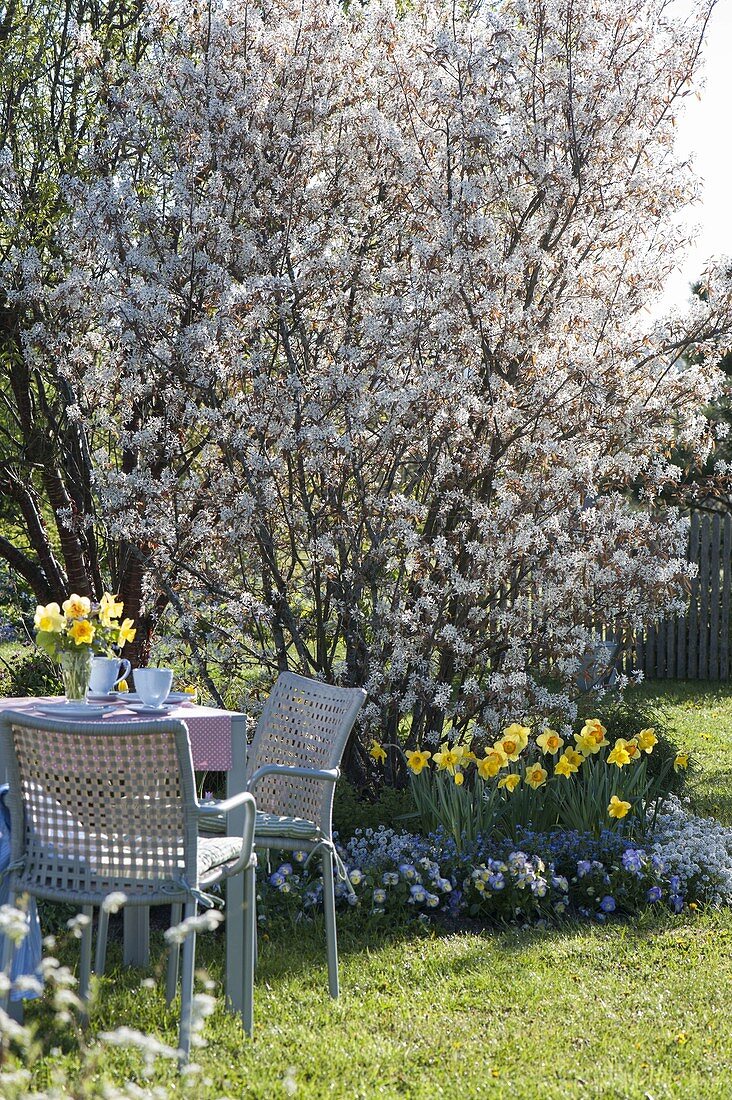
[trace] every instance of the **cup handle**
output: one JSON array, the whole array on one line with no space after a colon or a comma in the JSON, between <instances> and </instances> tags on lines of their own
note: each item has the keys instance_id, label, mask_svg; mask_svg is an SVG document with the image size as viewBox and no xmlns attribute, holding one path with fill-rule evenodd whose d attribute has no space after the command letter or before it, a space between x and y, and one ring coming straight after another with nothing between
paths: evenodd
<instances>
[{"instance_id":1,"label":"cup handle","mask_svg":"<svg viewBox=\"0 0 732 1100\"><path fill-rule=\"evenodd\" d=\"M120 682L120 681L129 677L131 672L131 665L129 661L125 659L120 659L123 666L123 670L117 680L115 681L114 685L115 689Z\"/></svg>"}]
</instances>

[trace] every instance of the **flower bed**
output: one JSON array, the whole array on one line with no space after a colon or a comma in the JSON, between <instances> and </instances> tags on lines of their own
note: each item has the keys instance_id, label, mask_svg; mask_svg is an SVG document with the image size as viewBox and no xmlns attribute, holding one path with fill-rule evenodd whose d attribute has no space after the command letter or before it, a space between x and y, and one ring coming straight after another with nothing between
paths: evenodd
<instances>
[{"instance_id":1,"label":"flower bed","mask_svg":"<svg viewBox=\"0 0 732 1100\"><path fill-rule=\"evenodd\" d=\"M608 729L599 718L588 718L576 733L569 726L560 733L542 724L536 729L515 722L505 728L494 742L474 743L469 735L443 742L437 752L419 749L404 752L397 746L390 746L405 759L413 798L424 834L441 828L451 835L461 850L482 836L511 835L530 824L538 830L567 829L598 834L610 826L627 835L648 835L673 786L673 772L686 771L689 761L686 751L667 757L660 768L649 769L649 760L659 742L653 727L636 729L634 736L608 738ZM384 762L387 749L373 740L370 752L375 761Z\"/></svg>"},{"instance_id":2,"label":"flower bed","mask_svg":"<svg viewBox=\"0 0 732 1100\"><path fill-rule=\"evenodd\" d=\"M605 921L610 914L632 916L657 906L676 912L699 903L728 904L732 899L732 831L716 822L694 816L673 796L657 822L655 833L643 845L616 831L605 829L599 835L563 830L542 833L520 828L516 842L505 839L488 844L479 841L460 852L453 839L441 831L425 836L383 828L358 831L340 850L348 878L337 885L339 903L375 918L415 915L426 921L434 916L451 922L470 917L492 922L547 923L569 918ZM315 868L308 867L304 853L296 853L291 861L281 863L262 884L261 896L263 921L282 910L284 903L297 914L307 914L319 905L323 887Z\"/></svg>"}]
</instances>

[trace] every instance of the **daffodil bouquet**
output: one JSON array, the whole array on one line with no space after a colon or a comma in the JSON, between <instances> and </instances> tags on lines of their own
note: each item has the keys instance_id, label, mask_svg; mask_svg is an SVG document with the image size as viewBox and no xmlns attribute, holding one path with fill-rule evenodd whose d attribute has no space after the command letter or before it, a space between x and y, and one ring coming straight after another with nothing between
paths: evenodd
<instances>
[{"instance_id":1,"label":"daffodil bouquet","mask_svg":"<svg viewBox=\"0 0 732 1100\"><path fill-rule=\"evenodd\" d=\"M73 594L60 606L55 602L37 607L34 619L37 643L42 650L59 663L67 702L81 701L85 698L91 670L91 662L94 654L112 657L128 641L133 641L136 633L132 619L122 617L124 606L114 595L105 592L98 605L93 605L89 597Z\"/></svg>"},{"instance_id":2,"label":"daffodil bouquet","mask_svg":"<svg viewBox=\"0 0 732 1100\"><path fill-rule=\"evenodd\" d=\"M53 659L58 659L63 652L77 652L86 646L92 654L114 656L114 650L133 640L136 634L132 619L126 618L121 621L124 605L114 595L105 592L98 605L93 605L89 597L73 594L60 606L55 602L37 607L34 619L37 645Z\"/></svg>"}]
</instances>

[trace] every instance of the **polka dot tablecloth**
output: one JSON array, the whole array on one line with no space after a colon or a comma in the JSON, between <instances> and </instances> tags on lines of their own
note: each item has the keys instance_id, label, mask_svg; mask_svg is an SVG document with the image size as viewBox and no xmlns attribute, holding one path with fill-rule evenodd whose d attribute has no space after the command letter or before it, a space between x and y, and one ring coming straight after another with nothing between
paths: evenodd
<instances>
[{"instance_id":1,"label":"polka dot tablecloth","mask_svg":"<svg viewBox=\"0 0 732 1100\"><path fill-rule=\"evenodd\" d=\"M189 731L194 769L200 771L228 771L232 765L232 719L244 717L237 713L196 705L185 704L172 708L166 716L184 721ZM38 703L63 703L63 698L46 697L28 698L0 698L0 710L13 710L34 713ZM103 718L104 723L150 720L147 716L137 714L120 704L112 711L107 712ZM64 717L61 713L52 717Z\"/></svg>"}]
</instances>

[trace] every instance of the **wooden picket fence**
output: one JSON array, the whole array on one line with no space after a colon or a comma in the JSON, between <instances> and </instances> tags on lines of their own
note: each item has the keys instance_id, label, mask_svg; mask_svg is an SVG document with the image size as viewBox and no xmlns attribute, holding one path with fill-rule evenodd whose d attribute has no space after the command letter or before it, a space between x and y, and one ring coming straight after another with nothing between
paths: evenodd
<instances>
[{"instance_id":1,"label":"wooden picket fence","mask_svg":"<svg viewBox=\"0 0 732 1100\"><path fill-rule=\"evenodd\" d=\"M691 521L688 555L689 561L698 563L699 573L691 588L686 614L662 620L631 640L624 654L622 664L624 670L641 669L647 678L730 680L730 608L732 588L732 516L693 513Z\"/></svg>"}]
</instances>

